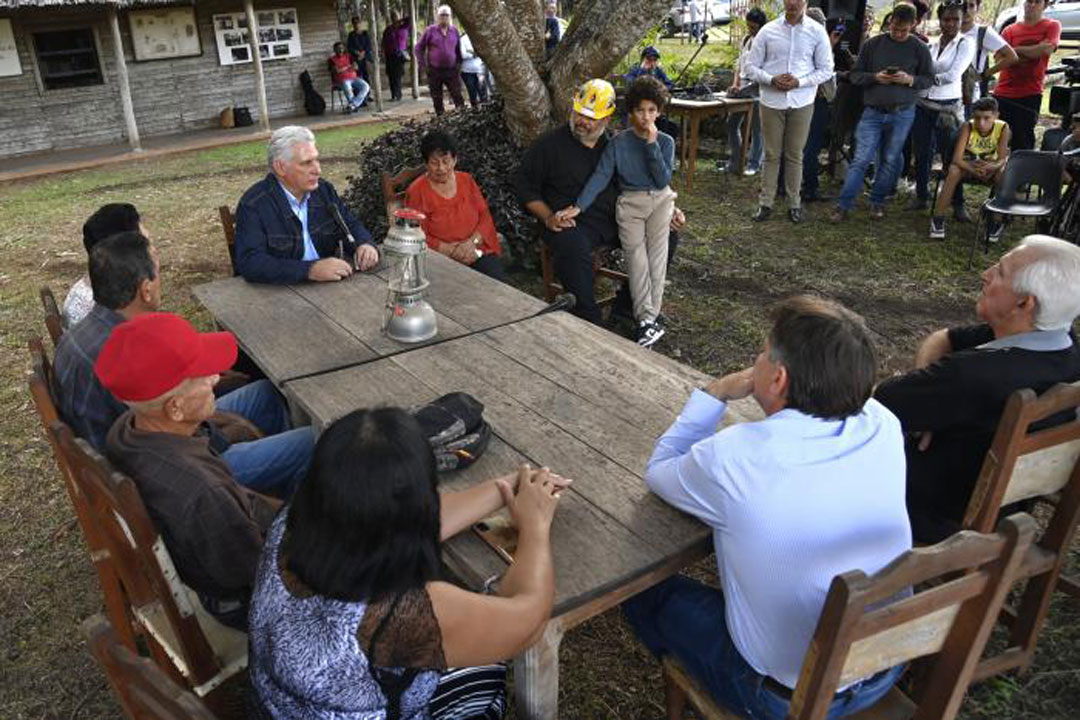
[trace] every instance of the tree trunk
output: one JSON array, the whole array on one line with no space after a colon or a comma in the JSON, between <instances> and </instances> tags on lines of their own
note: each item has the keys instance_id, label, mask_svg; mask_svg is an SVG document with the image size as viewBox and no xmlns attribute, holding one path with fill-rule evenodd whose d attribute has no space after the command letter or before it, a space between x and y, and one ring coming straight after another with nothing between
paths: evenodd
<instances>
[{"instance_id":1,"label":"tree trunk","mask_svg":"<svg viewBox=\"0 0 1080 720\"><path fill-rule=\"evenodd\" d=\"M590 78L604 78L644 34L662 18L671 0L582 0L574 3L576 12L568 29L551 58L545 62L543 42L544 23L539 0L455 0L447 0L472 40L477 53L488 66L504 99L504 110L508 126L519 143L527 144L558 122L564 121L571 105L573 92L580 83Z\"/></svg>"}]
</instances>

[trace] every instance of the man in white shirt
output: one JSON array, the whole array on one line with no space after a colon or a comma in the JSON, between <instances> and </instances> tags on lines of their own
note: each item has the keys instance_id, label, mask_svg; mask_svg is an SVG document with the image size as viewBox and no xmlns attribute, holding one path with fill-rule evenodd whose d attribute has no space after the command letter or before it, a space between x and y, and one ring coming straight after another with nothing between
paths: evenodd
<instances>
[{"instance_id":1,"label":"man in white shirt","mask_svg":"<svg viewBox=\"0 0 1080 720\"><path fill-rule=\"evenodd\" d=\"M718 702L750 718L783 720L833 576L857 568L871 575L912 546L906 507L904 443L898 419L871 397L876 371L875 352L863 319L836 303L807 295L783 300L772 312L773 327L753 367L712 381L704 390L695 390L678 418L658 442L644 476L653 493L712 527L721 591L683 577L673 577L627 601L623 612L647 648L657 655L673 654ZM898 666L840 689L830 708L829 717L847 716L876 702L901 674ZM764 420L733 425L716 432L730 402L752 394L766 416Z\"/></svg>"},{"instance_id":2,"label":"man in white shirt","mask_svg":"<svg viewBox=\"0 0 1080 720\"><path fill-rule=\"evenodd\" d=\"M746 75L759 84L763 135L765 139L765 159L758 210L751 219L761 222L769 218L776 194L781 155L785 164L785 187L791 223L799 223L804 219L801 204L802 156L811 123L817 86L833 77L833 55L828 36L823 26L805 18L806 0L784 0L785 14L766 24L755 38L746 62Z\"/></svg>"},{"instance_id":3,"label":"man in white shirt","mask_svg":"<svg viewBox=\"0 0 1080 720\"><path fill-rule=\"evenodd\" d=\"M1018 57L1015 51L991 25L977 23L981 0L967 0L963 12L961 31L971 42L974 49L974 58L972 63L978 78L972 95L965 105L965 118L970 119L970 106L984 94L985 87L991 77L999 71L1018 62ZM992 56L994 63L989 62Z\"/></svg>"}]
</instances>

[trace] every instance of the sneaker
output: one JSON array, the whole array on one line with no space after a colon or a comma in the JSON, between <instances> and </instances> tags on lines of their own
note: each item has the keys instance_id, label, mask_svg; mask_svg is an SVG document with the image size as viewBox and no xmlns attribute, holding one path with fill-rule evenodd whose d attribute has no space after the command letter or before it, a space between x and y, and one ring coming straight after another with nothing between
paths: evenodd
<instances>
[{"instance_id":1,"label":"sneaker","mask_svg":"<svg viewBox=\"0 0 1080 720\"><path fill-rule=\"evenodd\" d=\"M935 216L931 218L929 236L932 239L945 239L945 219L940 216Z\"/></svg>"},{"instance_id":2,"label":"sneaker","mask_svg":"<svg viewBox=\"0 0 1080 720\"><path fill-rule=\"evenodd\" d=\"M928 199L915 197L909 203L906 207L906 210L911 211L925 211L928 207Z\"/></svg>"},{"instance_id":3,"label":"sneaker","mask_svg":"<svg viewBox=\"0 0 1080 720\"><path fill-rule=\"evenodd\" d=\"M789 217L790 221L794 224L798 224L804 221L805 217L804 210L800 207L801 208L790 208L788 212Z\"/></svg>"},{"instance_id":4,"label":"sneaker","mask_svg":"<svg viewBox=\"0 0 1080 720\"><path fill-rule=\"evenodd\" d=\"M971 223L973 220L966 207L962 205L954 206L953 215L954 219L958 222L965 223Z\"/></svg>"},{"instance_id":5,"label":"sneaker","mask_svg":"<svg viewBox=\"0 0 1080 720\"><path fill-rule=\"evenodd\" d=\"M1004 222L992 219L987 221L987 238L989 243L995 243L999 242L1003 234L1005 226Z\"/></svg>"},{"instance_id":6,"label":"sneaker","mask_svg":"<svg viewBox=\"0 0 1080 720\"><path fill-rule=\"evenodd\" d=\"M869 215L872 220L881 220L885 217L884 207L881 205L871 205L869 211Z\"/></svg>"},{"instance_id":7,"label":"sneaker","mask_svg":"<svg viewBox=\"0 0 1080 720\"><path fill-rule=\"evenodd\" d=\"M768 220L771 214L771 208L766 206L760 206L755 213L751 216L751 220L755 222L762 222Z\"/></svg>"},{"instance_id":8,"label":"sneaker","mask_svg":"<svg viewBox=\"0 0 1080 720\"><path fill-rule=\"evenodd\" d=\"M644 348L651 348L666 332L663 327L654 322L642 321L639 325L637 333L637 343Z\"/></svg>"},{"instance_id":9,"label":"sneaker","mask_svg":"<svg viewBox=\"0 0 1080 720\"><path fill-rule=\"evenodd\" d=\"M830 212L829 217L830 223L840 223L846 221L848 215L848 211L837 207Z\"/></svg>"},{"instance_id":10,"label":"sneaker","mask_svg":"<svg viewBox=\"0 0 1080 720\"><path fill-rule=\"evenodd\" d=\"M760 172L760 168L748 167L743 171L743 175L747 177L751 177L756 175Z\"/></svg>"}]
</instances>

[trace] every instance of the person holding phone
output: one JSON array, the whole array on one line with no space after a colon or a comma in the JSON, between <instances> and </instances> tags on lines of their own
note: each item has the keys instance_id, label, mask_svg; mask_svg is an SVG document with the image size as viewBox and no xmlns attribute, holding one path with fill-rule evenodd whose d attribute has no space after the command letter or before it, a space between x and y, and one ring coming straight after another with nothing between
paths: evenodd
<instances>
[{"instance_id":1,"label":"person holding phone","mask_svg":"<svg viewBox=\"0 0 1080 720\"><path fill-rule=\"evenodd\" d=\"M871 38L859 53L854 69L849 74L850 81L863 89L864 110L856 128L856 156L850 167L842 190L830 219L836 223L846 219L862 189L864 177L870 164L882 149L882 163L876 174L870 197L870 218L883 219L885 199L895 185L900 171L900 156L914 120L916 100L920 92L931 87L935 81L933 60L926 44L911 34L916 21L915 7L901 2L892 10L888 33Z\"/></svg>"}]
</instances>

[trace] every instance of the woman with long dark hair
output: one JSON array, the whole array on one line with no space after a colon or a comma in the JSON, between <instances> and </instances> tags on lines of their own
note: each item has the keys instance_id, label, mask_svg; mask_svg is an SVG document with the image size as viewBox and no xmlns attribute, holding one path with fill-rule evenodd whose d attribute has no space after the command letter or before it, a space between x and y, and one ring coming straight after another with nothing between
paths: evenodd
<instances>
[{"instance_id":1,"label":"woman with long dark hair","mask_svg":"<svg viewBox=\"0 0 1080 720\"><path fill-rule=\"evenodd\" d=\"M249 615L251 679L262 714L275 718L396 719L499 718L505 708L505 667L495 664L519 653L541 632L550 614L555 588L548 533L559 495L568 480L524 466L516 472L458 492L438 494L434 456L415 419L397 407L355 411L332 424L318 440L309 476L268 532ZM496 596L470 592L441 580L439 542L505 506L518 524L519 538L514 561L500 581Z\"/></svg>"}]
</instances>

